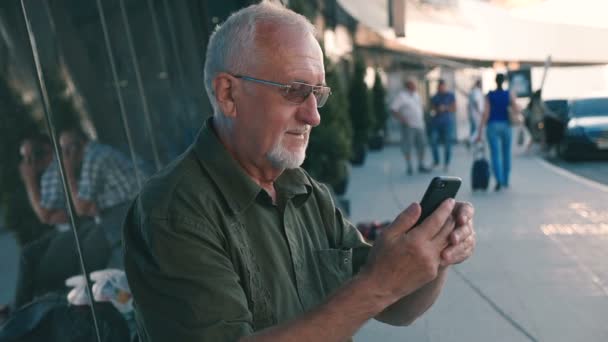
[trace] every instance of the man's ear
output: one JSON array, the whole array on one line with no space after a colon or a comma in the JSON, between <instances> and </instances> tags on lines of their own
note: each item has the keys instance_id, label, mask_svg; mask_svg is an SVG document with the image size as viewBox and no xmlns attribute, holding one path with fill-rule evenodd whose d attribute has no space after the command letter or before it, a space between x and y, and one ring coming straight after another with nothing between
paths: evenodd
<instances>
[{"instance_id":1,"label":"man's ear","mask_svg":"<svg viewBox=\"0 0 608 342\"><path fill-rule=\"evenodd\" d=\"M213 80L213 87L216 101L218 106L220 110L225 116L230 117L236 117L236 105L234 96L235 94L236 79L232 76L226 73L219 73Z\"/></svg>"}]
</instances>

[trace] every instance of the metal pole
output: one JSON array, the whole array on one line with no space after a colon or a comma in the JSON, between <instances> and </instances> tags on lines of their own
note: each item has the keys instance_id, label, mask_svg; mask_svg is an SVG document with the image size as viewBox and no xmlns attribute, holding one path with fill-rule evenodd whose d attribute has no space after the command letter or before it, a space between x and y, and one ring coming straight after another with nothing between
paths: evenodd
<instances>
[{"instance_id":1,"label":"metal pole","mask_svg":"<svg viewBox=\"0 0 608 342\"><path fill-rule=\"evenodd\" d=\"M164 70L162 71L160 76L166 79L168 71L168 64L166 58L164 54L164 48L157 19L156 15L156 10L154 5L153 0L146 0L151 13L152 24L154 33L157 41L157 45L159 52L159 56L161 64Z\"/></svg>"},{"instance_id":2,"label":"metal pole","mask_svg":"<svg viewBox=\"0 0 608 342\"><path fill-rule=\"evenodd\" d=\"M83 275L85 280L85 284L93 320L97 341L101 342L100 332L95 309L91 285L89 281L81 246L76 226L76 219L74 214L73 201L69 188L57 137L52 116L53 116L44 79L36 42L32 29L30 20L25 5L24 0L20 0L21 6L25 21L30 42L38 80L38 85L41 96L47 128L50 134L62 182L64 192L66 196L66 204L77 251L81 269Z\"/></svg>"},{"instance_id":3,"label":"metal pole","mask_svg":"<svg viewBox=\"0 0 608 342\"><path fill-rule=\"evenodd\" d=\"M175 30L175 26L172 17L172 13L167 0L163 0L164 11L167 22L171 44L171 50L173 51L175 62L177 67L179 83L180 90L180 94L186 94L186 89L184 72L179 52L179 48L177 45L177 39ZM190 119L194 118L196 114L192 110L189 101L186 101L186 107L187 111L190 115Z\"/></svg>"},{"instance_id":4,"label":"metal pole","mask_svg":"<svg viewBox=\"0 0 608 342\"><path fill-rule=\"evenodd\" d=\"M147 0L148 7L150 11L152 22L153 31L155 35L160 63L163 70L158 74L159 78L164 79L167 83L169 89L167 95L170 105L171 110L175 113L182 113L186 112L186 108L182 102L178 102L179 96L177 96L173 81L169 77L169 65L165 53L165 47L159 26L156 9L154 4L154 0ZM181 115L176 116L179 123Z\"/></svg>"},{"instance_id":5,"label":"metal pole","mask_svg":"<svg viewBox=\"0 0 608 342\"><path fill-rule=\"evenodd\" d=\"M150 114L146 95L141 77L138 59L133 43L132 35L126 10L124 4L124 0L119 1L123 21L125 28L127 41L128 43L137 83L143 110L145 127L149 135L154 159L157 171L162 167L155 138L153 132Z\"/></svg>"},{"instance_id":6,"label":"metal pole","mask_svg":"<svg viewBox=\"0 0 608 342\"><path fill-rule=\"evenodd\" d=\"M106 50L108 54L114 86L119 104L121 117L123 124L131 158L131 160L135 169L135 174L139 190L141 189L142 183L140 172L136 158L135 152L125 109L124 102L120 88L117 72L107 27L105 15L101 2L101 0L97 0L97 9L100 17Z\"/></svg>"}]
</instances>

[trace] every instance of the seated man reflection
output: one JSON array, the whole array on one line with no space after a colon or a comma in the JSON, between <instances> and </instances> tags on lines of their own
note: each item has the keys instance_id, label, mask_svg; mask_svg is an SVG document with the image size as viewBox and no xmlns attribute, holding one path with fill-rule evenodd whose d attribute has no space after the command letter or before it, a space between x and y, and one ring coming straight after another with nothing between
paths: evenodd
<instances>
[{"instance_id":1,"label":"seated man reflection","mask_svg":"<svg viewBox=\"0 0 608 342\"><path fill-rule=\"evenodd\" d=\"M137 170L129 157L112 147L90 140L80 127L76 126L60 130L59 139L64 167L76 214L80 217L77 224L82 249L89 271L110 268L123 269L121 245L121 225L131 199L137 194L139 186L136 174ZM14 307L20 307L36 297L49 292L66 291L64 280L81 272L72 231L60 231L40 238L24 247L21 254L16 297ZM50 140L44 149L46 158L36 162L24 157L24 161L20 168L28 193L31 205L41 222L52 224L65 224L69 229L64 189L57 162L53 157ZM24 144L23 155L30 155L31 146Z\"/></svg>"}]
</instances>

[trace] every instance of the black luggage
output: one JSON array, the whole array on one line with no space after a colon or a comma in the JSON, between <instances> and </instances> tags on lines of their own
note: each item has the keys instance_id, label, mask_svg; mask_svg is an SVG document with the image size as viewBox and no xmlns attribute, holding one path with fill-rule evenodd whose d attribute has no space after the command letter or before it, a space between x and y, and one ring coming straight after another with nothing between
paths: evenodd
<instances>
[{"instance_id":1,"label":"black luggage","mask_svg":"<svg viewBox=\"0 0 608 342\"><path fill-rule=\"evenodd\" d=\"M475 148L474 156L474 160L472 168L472 190L487 190L489 185L490 173L490 168L489 163L485 156L485 148L483 144L478 144Z\"/></svg>"}]
</instances>

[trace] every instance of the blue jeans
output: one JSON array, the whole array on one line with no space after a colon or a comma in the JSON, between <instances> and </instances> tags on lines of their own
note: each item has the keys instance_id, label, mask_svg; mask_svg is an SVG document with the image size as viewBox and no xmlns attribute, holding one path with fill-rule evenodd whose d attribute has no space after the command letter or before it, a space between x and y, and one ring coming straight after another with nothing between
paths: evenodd
<instances>
[{"instance_id":1,"label":"blue jeans","mask_svg":"<svg viewBox=\"0 0 608 342\"><path fill-rule=\"evenodd\" d=\"M451 147L453 139L454 123L453 119L448 121L431 123L430 136L433 159L435 165L439 165L439 143L443 142L445 149L444 160L444 164L447 168L451 160Z\"/></svg>"},{"instance_id":2,"label":"blue jeans","mask_svg":"<svg viewBox=\"0 0 608 342\"><path fill-rule=\"evenodd\" d=\"M503 186L509 186L509 177L511 166L511 148L512 136L511 127L508 122L490 122L487 126L487 138L490 148L491 160L492 166L497 183Z\"/></svg>"}]
</instances>

